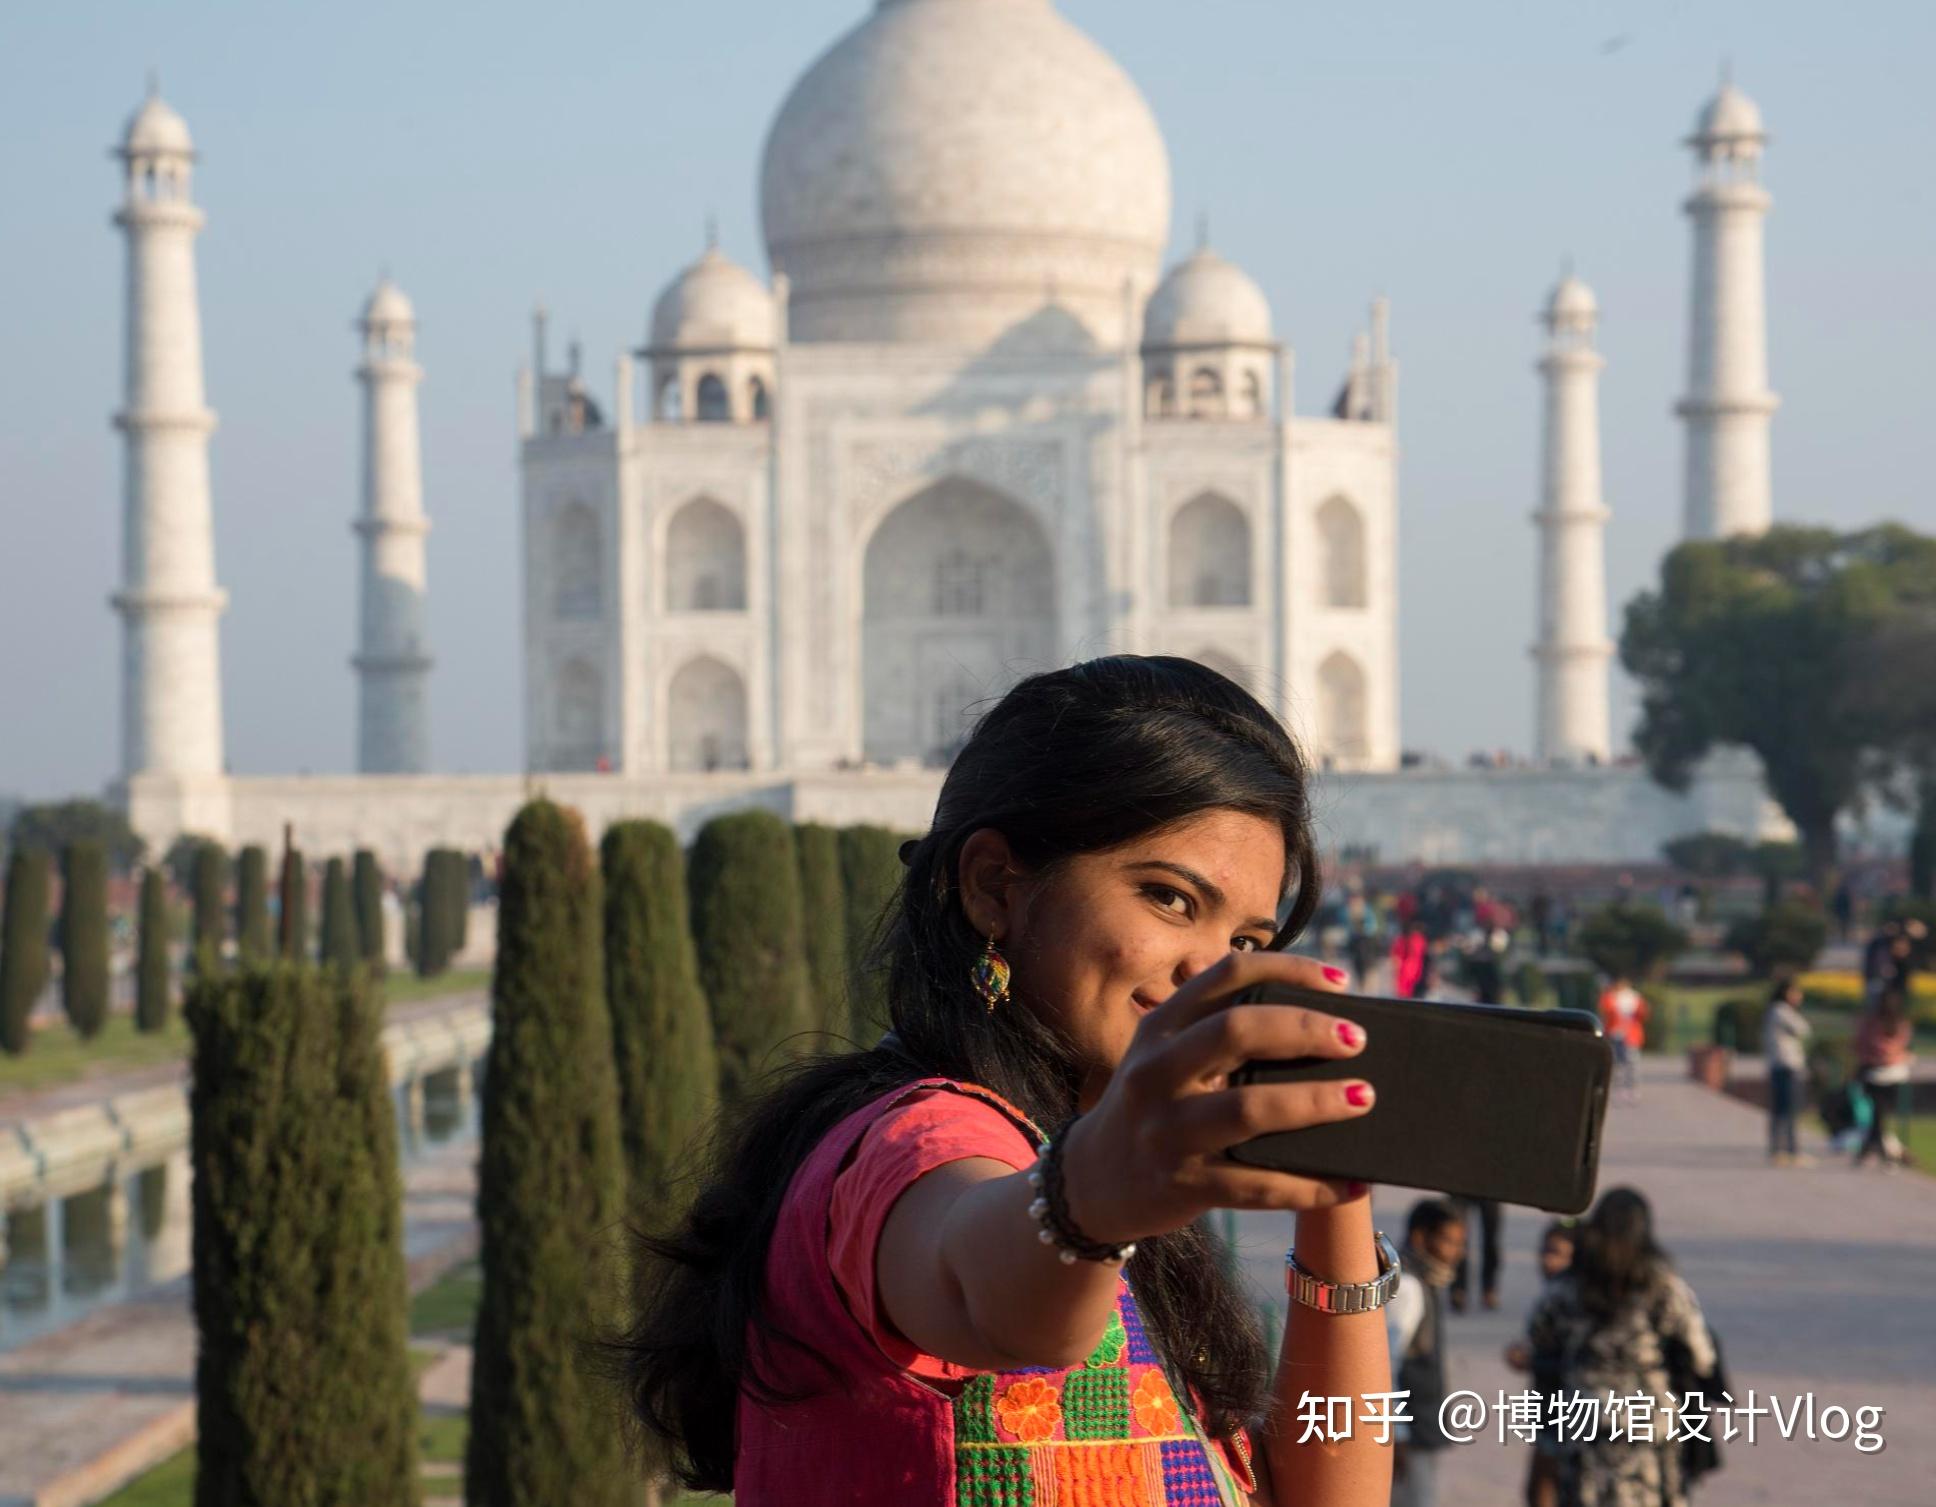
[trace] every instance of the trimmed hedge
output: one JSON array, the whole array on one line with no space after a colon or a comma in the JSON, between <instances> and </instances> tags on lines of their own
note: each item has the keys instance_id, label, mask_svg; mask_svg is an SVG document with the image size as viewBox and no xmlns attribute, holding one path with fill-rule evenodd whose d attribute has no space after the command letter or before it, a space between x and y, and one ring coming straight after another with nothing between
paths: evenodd
<instances>
[{"instance_id":1,"label":"trimmed hedge","mask_svg":"<svg viewBox=\"0 0 1936 1507\"><path fill-rule=\"evenodd\" d=\"M380 977L387 968L387 952L385 948L382 870L374 853L368 849L358 849L354 855L352 885L358 947L362 961Z\"/></svg>"},{"instance_id":2,"label":"trimmed hedge","mask_svg":"<svg viewBox=\"0 0 1936 1507\"><path fill-rule=\"evenodd\" d=\"M31 1044L30 1015L49 978L48 918L50 875L48 856L43 850L15 847L9 858L3 909L0 913L0 1049L16 1056Z\"/></svg>"},{"instance_id":3,"label":"trimmed hedge","mask_svg":"<svg viewBox=\"0 0 1936 1507\"><path fill-rule=\"evenodd\" d=\"M796 855L790 826L772 812L748 809L714 818L701 828L691 848L688 876L692 926L701 984L711 1008L720 1061L722 1097L731 1103L784 1054L793 1055L807 1048L813 1015L805 953Z\"/></svg>"},{"instance_id":4,"label":"trimmed hedge","mask_svg":"<svg viewBox=\"0 0 1936 1507\"><path fill-rule=\"evenodd\" d=\"M900 836L884 827L862 824L842 828L839 837L848 961L849 1036L862 1047L870 1047L889 1026L884 972L873 966L871 954L891 920L890 909L895 902L906 870L899 860Z\"/></svg>"},{"instance_id":5,"label":"trimmed hedge","mask_svg":"<svg viewBox=\"0 0 1936 1507\"><path fill-rule=\"evenodd\" d=\"M60 929L63 959L63 1007L74 1030L84 1039L93 1039L105 1026L109 1009L110 971L107 905L108 854L105 845L97 839L81 839L69 845L63 854L63 890Z\"/></svg>"},{"instance_id":6,"label":"trimmed hedge","mask_svg":"<svg viewBox=\"0 0 1936 1507\"><path fill-rule=\"evenodd\" d=\"M804 946L818 1029L837 1036L845 1036L850 1017L847 995L848 955L845 894L841 871L838 830L829 826L812 823L795 825L794 834L799 871Z\"/></svg>"},{"instance_id":7,"label":"trimmed hedge","mask_svg":"<svg viewBox=\"0 0 1936 1507\"><path fill-rule=\"evenodd\" d=\"M318 957L319 962L333 965L347 973L355 969L362 956L347 869L341 857L333 856L327 862L323 887L322 923Z\"/></svg>"},{"instance_id":8,"label":"trimmed hedge","mask_svg":"<svg viewBox=\"0 0 1936 1507\"><path fill-rule=\"evenodd\" d=\"M601 843L604 902L605 995L610 1009L631 1211L650 1228L666 1227L678 1212L669 1203L673 1169L715 1106L720 1076L709 1011L701 988L689 923L684 860L674 831L655 821L627 821L609 828Z\"/></svg>"},{"instance_id":9,"label":"trimmed hedge","mask_svg":"<svg viewBox=\"0 0 1936 1507\"><path fill-rule=\"evenodd\" d=\"M382 1002L364 975L278 962L197 980L184 1006L194 1037L190 1094L193 1228L192 1299L198 1328L196 1507L288 1507L301 1503L414 1507L419 1501L416 1391L407 1346L407 1287L397 1133L380 1041Z\"/></svg>"},{"instance_id":10,"label":"trimmed hedge","mask_svg":"<svg viewBox=\"0 0 1936 1507\"><path fill-rule=\"evenodd\" d=\"M227 883L227 861L225 852L214 843L203 841L196 847L191 866L192 923L191 956L198 970L212 968L220 964L224 939L224 893Z\"/></svg>"},{"instance_id":11,"label":"trimmed hedge","mask_svg":"<svg viewBox=\"0 0 1936 1507\"><path fill-rule=\"evenodd\" d=\"M284 851L279 883L280 909L278 944L280 956L286 960L302 961L307 953L308 935L307 912L307 875L301 851L290 847Z\"/></svg>"},{"instance_id":12,"label":"trimmed hedge","mask_svg":"<svg viewBox=\"0 0 1936 1507\"><path fill-rule=\"evenodd\" d=\"M620 1321L624 1294L618 1262L603 1259L620 1239L624 1189L611 1023L602 996L600 885L578 813L538 799L519 812L506 834L492 998L493 1034L487 1061L477 1199L483 1282L474 1339L464 1493L472 1507L624 1507L639 1493L609 1398L583 1362L584 1345Z\"/></svg>"},{"instance_id":13,"label":"trimmed hedge","mask_svg":"<svg viewBox=\"0 0 1936 1507\"><path fill-rule=\"evenodd\" d=\"M267 854L261 846L250 845L242 850L238 864L236 894L236 930L238 958L244 963L268 961L273 952L267 896Z\"/></svg>"},{"instance_id":14,"label":"trimmed hedge","mask_svg":"<svg viewBox=\"0 0 1936 1507\"><path fill-rule=\"evenodd\" d=\"M170 921L165 875L161 868L150 866L143 875L139 902L136 1025L141 1032L154 1032L165 1028L171 1006Z\"/></svg>"}]
</instances>

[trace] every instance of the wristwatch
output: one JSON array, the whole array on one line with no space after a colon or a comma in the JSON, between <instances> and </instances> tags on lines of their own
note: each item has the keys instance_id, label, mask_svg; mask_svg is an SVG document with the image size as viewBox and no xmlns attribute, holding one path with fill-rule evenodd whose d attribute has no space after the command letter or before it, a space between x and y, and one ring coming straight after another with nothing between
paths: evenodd
<instances>
[{"instance_id":1,"label":"wristwatch","mask_svg":"<svg viewBox=\"0 0 1936 1507\"><path fill-rule=\"evenodd\" d=\"M1351 1283L1333 1283L1318 1277L1301 1266L1292 1251L1286 1254L1286 1280L1288 1293L1293 1300L1326 1313L1363 1313L1379 1308L1389 1301L1398 1289L1401 1275L1398 1252L1383 1232L1375 1232L1375 1241L1380 1263L1380 1273L1374 1280Z\"/></svg>"}]
</instances>

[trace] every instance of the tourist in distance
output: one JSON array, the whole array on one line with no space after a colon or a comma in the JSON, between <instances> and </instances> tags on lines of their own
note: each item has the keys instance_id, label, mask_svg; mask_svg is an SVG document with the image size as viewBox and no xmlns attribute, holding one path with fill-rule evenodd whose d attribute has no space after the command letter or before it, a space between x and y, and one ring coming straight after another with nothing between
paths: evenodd
<instances>
[{"instance_id":1,"label":"tourist in distance","mask_svg":"<svg viewBox=\"0 0 1936 1507\"><path fill-rule=\"evenodd\" d=\"M1401 1257L1406 1279L1385 1312L1394 1387L1408 1393L1407 1409L1412 1421L1398 1425L1391 1507L1433 1507L1438 1495L1437 1472L1441 1454L1449 1442L1439 1425L1439 1407L1447 1395L1445 1291L1455 1268L1463 1264L1467 1240L1465 1215L1449 1200L1429 1198L1418 1201L1408 1215L1406 1243Z\"/></svg>"},{"instance_id":2,"label":"tourist in distance","mask_svg":"<svg viewBox=\"0 0 1936 1507\"><path fill-rule=\"evenodd\" d=\"M880 942L892 1031L859 1050L784 1066L728 1114L684 1220L648 1245L640 1319L621 1352L635 1415L682 1479L748 1506L1005 1500L1014 1481L1055 1479L1068 1500L1385 1507L1392 1452L1368 1427L1324 1445L1294 1444L1298 1394L1356 1397L1391 1389L1381 1306L1393 1291L1397 1252L1374 1234L1367 1188L1236 1165L1223 1150L1265 1129L1295 1130L1373 1112L1364 1081L1229 1089L1223 1075L1251 1057L1356 1057L1364 1030L1318 1010L1229 1004L1259 980L1340 990L1345 972L1279 951L1316 911L1318 869L1303 756L1265 707L1218 672L1182 659L1115 656L1024 679L985 714L946 775L930 832L902 848L907 871ZM1277 1365L1264 1349L1251 1301L1229 1278L1198 1217L1219 1206L1295 1212L1294 1288Z\"/></svg>"},{"instance_id":3,"label":"tourist in distance","mask_svg":"<svg viewBox=\"0 0 1936 1507\"><path fill-rule=\"evenodd\" d=\"M1705 1378L1717 1372L1717 1350L1694 1294L1655 1241L1650 1204L1635 1188L1618 1187L1605 1191L1578 1230L1570 1268L1546 1285L1530 1314L1525 1341L1507 1355L1569 1398L1651 1398L1651 1430L1600 1427L1589 1437L1566 1436L1559 1444L1559 1502L1565 1507L1683 1507L1687 1500L1678 1435L1672 1429L1678 1396L1669 1381L1676 1375Z\"/></svg>"},{"instance_id":4,"label":"tourist in distance","mask_svg":"<svg viewBox=\"0 0 1936 1507\"><path fill-rule=\"evenodd\" d=\"M1763 1041L1767 1062L1769 1093L1769 1156L1776 1165L1810 1165L1814 1159L1801 1155L1797 1141L1797 1107L1806 1083L1807 1045L1813 1029L1801 1010L1802 992L1799 982L1791 978L1776 985L1763 1020Z\"/></svg>"}]
</instances>

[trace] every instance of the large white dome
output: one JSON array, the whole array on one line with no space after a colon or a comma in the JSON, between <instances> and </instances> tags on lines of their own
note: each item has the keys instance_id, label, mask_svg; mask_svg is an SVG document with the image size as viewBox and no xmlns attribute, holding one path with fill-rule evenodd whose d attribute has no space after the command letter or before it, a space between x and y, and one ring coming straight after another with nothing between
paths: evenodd
<instances>
[{"instance_id":1,"label":"large white dome","mask_svg":"<svg viewBox=\"0 0 1936 1507\"><path fill-rule=\"evenodd\" d=\"M1142 298L1154 284L1170 226L1170 168L1160 130L1141 93L1118 65L1044 0L880 0L873 15L836 43L799 81L777 115L766 144L761 187L765 235L774 270L792 280L791 338L804 341L908 341L979 348L1002 338L1015 345L1119 344L1135 335L1124 315L1124 279L1135 278Z\"/></svg>"}]
</instances>

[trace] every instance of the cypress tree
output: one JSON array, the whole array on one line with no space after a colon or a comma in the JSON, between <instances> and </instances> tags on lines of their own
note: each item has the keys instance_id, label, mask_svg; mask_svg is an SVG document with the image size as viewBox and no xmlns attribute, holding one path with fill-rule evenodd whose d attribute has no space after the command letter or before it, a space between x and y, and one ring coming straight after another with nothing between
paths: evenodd
<instances>
[{"instance_id":1,"label":"cypress tree","mask_svg":"<svg viewBox=\"0 0 1936 1507\"><path fill-rule=\"evenodd\" d=\"M272 963L198 979L184 1006L195 1039L190 1093L193 1231L192 1301L199 1329L196 1507L286 1507L299 1503L415 1507L419 1500L415 1389L407 1349L407 1291L397 1134L380 1042L382 1006L365 976L289 963Z\"/></svg>"},{"instance_id":2,"label":"cypress tree","mask_svg":"<svg viewBox=\"0 0 1936 1507\"><path fill-rule=\"evenodd\" d=\"M468 940L471 884L468 855L459 850L444 849L444 862L447 867L445 882L445 902L450 909L446 932L451 957L456 957L468 947Z\"/></svg>"},{"instance_id":3,"label":"cypress tree","mask_svg":"<svg viewBox=\"0 0 1936 1507\"><path fill-rule=\"evenodd\" d=\"M139 905L136 1025L141 1032L157 1032L165 1027L171 1003L171 976L169 955L170 923L165 874L160 867L150 866L143 875Z\"/></svg>"},{"instance_id":4,"label":"cypress tree","mask_svg":"<svg viewBox=\"0 0 1936 1507\"><path fill-rule=\"evenodd\" d=\"M869 958L906 872L897 855L901 839L893 831L874 825L861 824L842 828L839 838L848 955L849 1033L859 1043L870 1047L888 1027L885 979Z\"/></svg>"},{"instance_id":5,"label":"cypress tree","mask_svg":"<svg viewBox=\"0 0 1936 1507\"><path fill-rule=\"evenodd\" d=\"M383 876L375 855L370 849L358 849L354 855L352 886L359 952L366 965L379 977L385 971L387 963L384 931Z\"/></svg>"},{"instance_id":6,"label":"cypress tree","mask_svg":"<svg viewBox=\"0 0 1936 1507\"><path fill-rule=\"evenodd\" d=\"M224 892L227 881L225 852L213 842L202 842L196 847L192 867L193 927L192 934L192 953L198 971L219 966L224 936Z\"/></svg>"},{"instance_id":7,"label":"cypress tree","mask_svg":"<svg viewBox=\"0 0 1936 1507\"><path fill-rule=\"evenodd\" d=\"M0 1049L15 1055L25 1052L31 1041L30 1016L49 976L48 928L49 866L45 851L15 848L9 857L3 910L0 914Z\"/></svg>"},{"instance_id":8,"label":"cypress tree","mask_svg":"<svg viewBox=\"0 0 1936 1507\"><path fill-rule=\"evenodd\" d=\"M804 945L818 1029L836 1038L845 1036L850 1019L846 995L848 963L845 906L837 829L819 824L799 824L794 830L799 869Z\"/></svg>"},{"instance_id":9,"label":"cypress tree","mask_svg":"<svg viewBox=\"0 0 1936 1507\"><path fill-rule=\"evenodd\" d=\"M323 888L322 922L318 958L319 962L335 965L345 972L353 971L360 959L360 946L347 868L341 858L332 856L327 862Z\"/></svg>"},{"instance_id":10,"label":"cypress tree","mask_svg":"<svg viewBox=\"0 0 1936 1507\"><path fill-rule=\"evenodd\" d=\"M601 844L604 897L605 994L610 1008L631 1209L651 1227L663 1227L677 1211L667 1206L672 1171L716 1103L719 1072L709 1011L700 987L689 922L683 857L674 831L658 822L630 821L609 828Z\"/></svg>"},{"instance_id":11,"label":"cypress tree","mask_svg":"<svg viewBox=\"0 0 1936 1507\"><path fill-rule=\"evenodd\" d=\"M465 1492L470 1507L619 1507L635 1500L637 1489L603 1388L582 1362L585 1343L619 1321L623 1288L617 1264L601 1254L615 1236L625 1197L610 1019L602 998L600 882L578 813L539 799L526 805L507 830L493 985L493 1035L487 1058L477 1196L483 1285L474 1338Z\"/></svg>"},{"instance_id":12,"label":"cypress tree","mask_svg":"<svg viewBox=\"0 0 1936 1507\"><path fill-rule=\"evenodd\" d=\"M273 952L267 900L267 856L262 846L250 845L242 850L238 866L235 922L238 956L243 963L267 961Z\"/></svg>"},{"instance_id":13,"label":"cypress tree","mask_svg":"<svg viewBox=\"0 0 1936 1507\"><path fill-rule=\"evenodd\" d=\"M710 1004L720 1059L722 1099L732 1102L766 1069L778 1065L775 1049L802 1050L813 1020L804 948L797 865L790 826L772 812L752 810L720 816L706 823L695 839L689 859L689 906L701 985Z\"/></svg>"},{"instance_id":14,"label":"cypress tree","mask_svg":"<svg viewBox=\"0 0 1936 1507\"><path fill-rule=\"evenodd\" d=\"M301 961L306 956L308 934L307 915L307 876L302 854L292 847L286 847L283 856L279 885L279 893L281 908L278 943L279 955L286 960Z\"/></svg>"},{"instance_id":15,"label":"cypress tree","mask_svg":"<svg viewBox=\"0 0 1936 1507\"><path fill-rule=\"evenodd\" d=\"M63 956L63 1004L73 1029L86 1040L95 1037L106 1024L109 1004L110 969L106 886L108 861L105 845L97 839L79 839L66 848L63 861L63 894L60 926Z\"/></svg>"},{"instance_id":16,"label":"cypress tree","mask_svg":"<svg viewBox=\"0 0 1936 1507\"><path fill-rule=\"evenodd\" d=\"M427 978L439 974L447 967L451 949L449 938L450 907L445 896L448 870L440 856L442 850L432 849L427 852L419 885L416 964L419 975Z\"/></svg>"}]
</instances>

